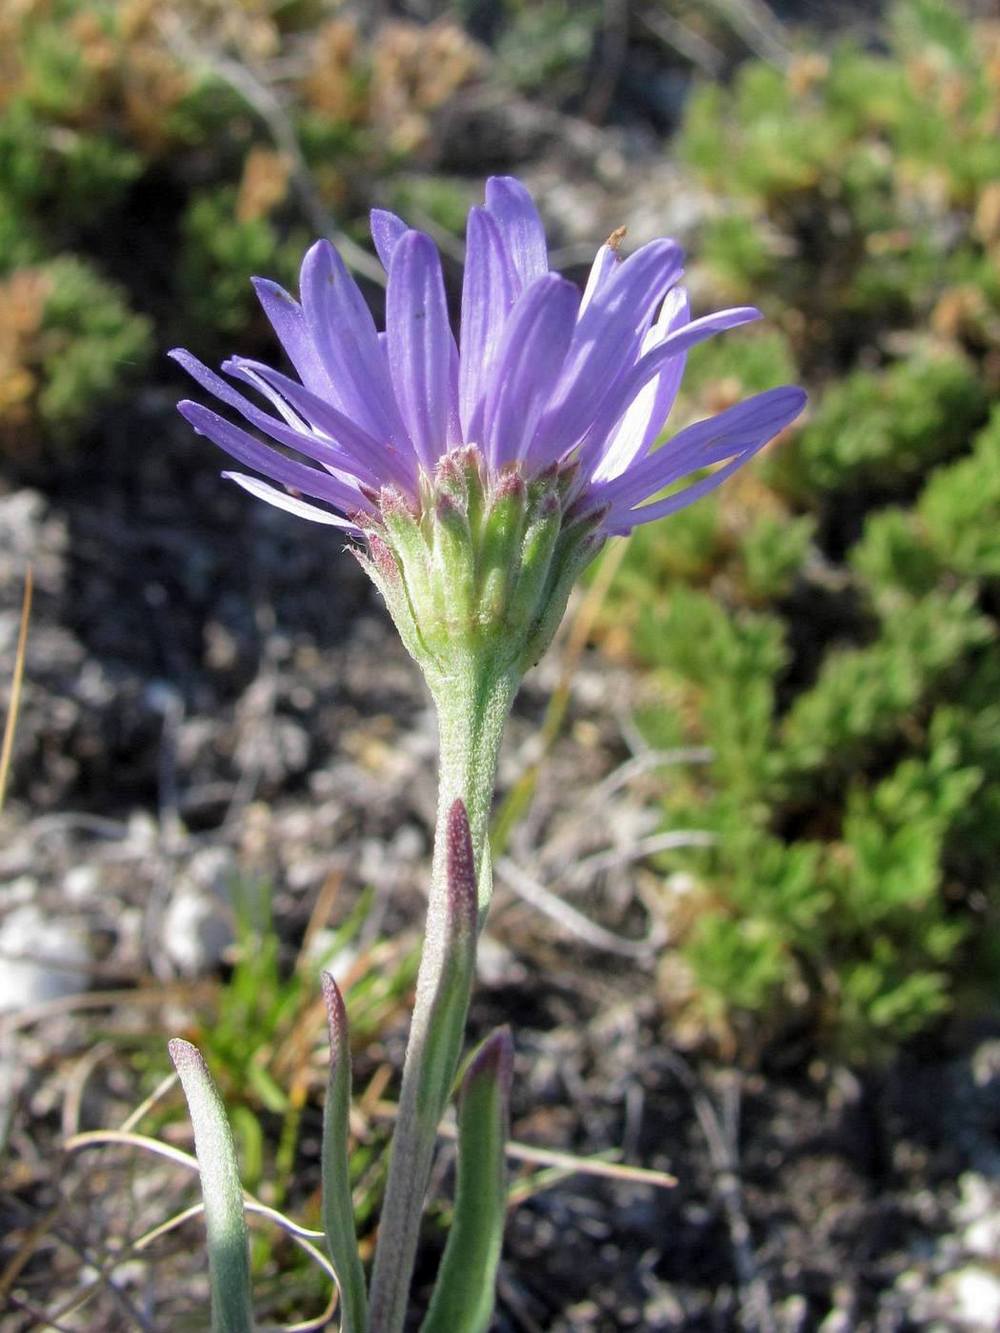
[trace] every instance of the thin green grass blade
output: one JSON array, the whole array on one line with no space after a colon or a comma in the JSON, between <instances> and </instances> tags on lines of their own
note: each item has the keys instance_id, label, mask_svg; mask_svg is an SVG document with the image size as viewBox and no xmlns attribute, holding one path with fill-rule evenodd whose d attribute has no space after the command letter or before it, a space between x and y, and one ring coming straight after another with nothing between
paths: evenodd
<instances>
[{"instance_id":1,"label":"thin green grass blade","mask_svg":"<svg viewBox=\"0 0 1000 1333\"><path fill-rule=\"evenodd\" d=\"M458 1168L454 1217L429 1309L420 1333L486 1333L494 1307L496 1272L500 1256L507 1203L505 1161L513 1051L509 1029L501 1028L491 1035L471 1058L462 1081L459 1103Z\"/></svg>"},{"instance_id":2,"label":"thin green grass blade","mask_svg":"<svg viewBox=\"0 0 1000 1333\"><path fill-rule=\"evenodd\" d=\"M172 1039L167 1046L182 1084L194 1130L196 1155L201 1178L209 1258L213 1333L252 1333L254 1326L251 1293L248 1241L242 1189L233 1138L222 1099L198 1048L182 1039Z\"/></svg>"},{"instance_id":3,"label":"thin green grass blade","mask_svg":"<svg viewBox=\"0 0 1000 1333\"><path fill-rule=\"evenodd\" d=\"M348 1134L351 1091L351 1064L346 1011L341 993L331 975L323 971L321 980L328 1017L330 1052L330 1069L324 1113L322 1159L322 1216L328 1251L337 1274L342 1304L341 1333L363 1333L367 1326L367 1297L365 1277L358 1250L350 1179Z\"/></svg>"}]
</instances>

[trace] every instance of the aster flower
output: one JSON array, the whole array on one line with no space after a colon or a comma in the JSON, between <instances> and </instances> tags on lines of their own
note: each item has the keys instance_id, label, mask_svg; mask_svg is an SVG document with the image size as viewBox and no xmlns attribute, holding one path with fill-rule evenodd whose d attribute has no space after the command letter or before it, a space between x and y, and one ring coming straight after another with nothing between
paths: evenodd
<instances>
[{"instance_id":1,"label":"aster flower","mask_svg":"<svg viewBox=\"0 0 1000 1333\"><path fill-rule=\"evenodd\" d=\"M339 526L363 541L355 551L382 592L408 649L431 675L463 638L466 645L506 655L519 673L540 656L555 629L574 579L606 539L677 510L715 488L794 418L806 400L799 387L776 387L682 430L655 448L678 394L688 348L715 334L761 317L754 307L737 307L692 320L682 279L682 249L672 240L659 238L622 259L616 236L597 251L584 291L550 270L543 227L529 192L512 177L494 177L486 185L485 206L469 211L458 343L451 328L439 253L430 238L383 209L372 212L372 240L387 273L386 332L379 332L359 288L329 241L316 242L302 261L299 302L271 280L255 279L256 291L298 378L256 361L233 356L222 370L257 392L263 407L183 350L171 353L196 381L269 441L197 402L179 404L186 420L259 477L239 470L222 474L259 498L312 521Z\"/></svg>"},{"instance_id":2,"label":"aster flower","mask_svg":"<svg viewBox=\"0 0 1000 1333\"><path fill-rule=\"evenodd\" d=\"M271 440L310 461L290 457L199 403L183 402L179 408L195 429L277 486L240 472L223 474L259 497L306 518L359 531L379 510L379 492L388 486L419 507L422 483L450 452L474 444L492 478L512 468L528 479L553 465L577 464L568 495L576 514L600 513L599 532L618 535L690 503L718 485L799 413L805 398L798 387L774 388L678 432L662 449L652 449L678 395L687 349L714 334L761 317L754 307L739 307L692 320L682 277L683 252L673 240L654 240L623 260L614 241L598 249L584 292L549 269L543 226L528 191L512 177L487 181L485 207L469 211L459 343L451 331L439 255L431 239L382 209L372 213L372 236L388 277L385 333L379 333L362 295L333 246L322 239L309 250L301 267L299 303L275 283L258 278L253 285L299 379L255 361L233 356L222 369L259 392L275 411L265 411L183 350L172 353L199 383ZM723 466L657 501L650 497L715 463Z\"/></svg>"}]
</instances>

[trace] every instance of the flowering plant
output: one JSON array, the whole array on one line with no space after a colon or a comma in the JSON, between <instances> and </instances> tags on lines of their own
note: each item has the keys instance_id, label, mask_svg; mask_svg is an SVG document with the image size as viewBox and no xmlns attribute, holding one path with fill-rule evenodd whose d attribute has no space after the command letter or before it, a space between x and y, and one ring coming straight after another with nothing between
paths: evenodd
<instances>
[{"instance_id":1,"label":"flowering plant","mask_svg":"<svg viewBox=\"0 0 1000 1333\"><path fill-rule=\"evenodd\" d=\"M351 1215L346 1146L350 1079L344 1006L332 979L323 981L330 1015L332 1066L324 1144L324 1227L342 1291L342 1329L390 1333L402 1329L437 1130L459 1066L477 939L489 906L491 881L487 828L501 734L521 677L549 646L576 577L608 539L686 506L719 485L801 412L806 395L792 386L767 390L655 446L679 390L687 350L707 337L760 317L750 306L691 320L678 244L656 239L623 259L619 232L598 250L584 292L549 269L543 226L528 191L512 177L487 182L485 206L469 212L459 342L451 331L440 259L431 239L384 210L372 214L372 239L388 275L385 333L378 331L362 295L333 246L320 240L306 253L298 301L269 280L255 280L258 296L299 378L239 357L222 367L267 400L268 412L184 351L172 353L196 381L273 442L268 444L200 403L184 401L179 408L191 424L254 473L223 474L257 497L312 521L342 527L354 540L353 550L383 596L404 643L424 674L438 711L441 743L439 809L427 927L370 1292L358 1256ZM460 1098L458 1190L454 1221L424 1329L471 1333L489 1325L504 1213L503 1144L511 1061L510 1036L503 1029L482 1045L465 1070ZM241 1207L229 1181L229 1207L206 1211L212 1244L213 1215L229 1259L213 1266L213 1303L218 1327L245 1327L249 1305L244 1262L235 1281L232 1209ZM197 1127L207 1072L175 1043Z\"/></svg>"}]
</instances>

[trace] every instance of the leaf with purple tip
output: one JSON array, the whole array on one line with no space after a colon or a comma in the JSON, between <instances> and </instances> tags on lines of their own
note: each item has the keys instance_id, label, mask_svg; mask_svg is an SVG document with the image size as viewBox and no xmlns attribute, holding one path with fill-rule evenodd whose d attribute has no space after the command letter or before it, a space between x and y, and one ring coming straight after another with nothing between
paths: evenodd
<instances>
[{"instance_id":1,"label":"leaf with purple tip","mask_svg":"<svg viewBox=\"0 0 1000 1333\"><path fill-rule=\"evenodd\" d=\"M177 1037L167 1045L181 1082L194 1130L195 1148L201 1179L209 1259L211 1298L211 1324L213 1333L252 1333L253 1322L248 1244L243 1195L234 1143L222 1098L197 1047Z\"/></svg>"},{"instance_id":2,"label":"leaf with purple tip","mask_svg":"<svg viewBox=\"0 0 1000 1333\"><path fill-rule=\"evenodd\" d=\"M341 1333L363 1333L367 1325L367 1297L364 1273L358 1250L350 1179L348 1141L351 1092L351 1062L346 1008L340 990L330 973L321 972L321 983L327 1011L330 1052L329 1075L323 1122L322 1159L322 1216L328 1251L337 1275L342 1304Z\"/></svg>"}]
</instances>

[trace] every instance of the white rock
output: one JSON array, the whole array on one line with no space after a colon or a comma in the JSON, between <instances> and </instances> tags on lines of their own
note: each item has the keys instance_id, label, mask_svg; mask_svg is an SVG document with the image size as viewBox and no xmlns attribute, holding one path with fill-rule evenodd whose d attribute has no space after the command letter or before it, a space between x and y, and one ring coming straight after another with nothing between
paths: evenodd
<instances>
[{"instance_id":1,"label":"white rock","mask_svg":"<svg viewBox=\"0 0 1000 1333\"><path fill-rule=\"evenodd\" d=\"M36 904L28 903L15 908L0 923L0 1012L18 1011L36 1004L85 991L88 986L87 966L91 960L88 944L82 931L72 922L46 916Z\"/></svg>"},{"instance_id":2,"label":"white rock","mask_svg":"<svg viewBox=\"0 0 1000 1333\"><path fill-rule=\"evenodd\" d=\"M479 942L476 961L477 976L484 986L493 987L523 983L527 978L527 970L514 953L504 944L488 933L484 933Z\"/></svg>"},{"instance_id":3,"label":"white rock","mask_svg":"<svg viewBox=\"0 0 1000 1333\"><path fill-rule=\"evenodd\" d=\"M355 945L348 944L331 953L335 945L337 932L333 929L323 928L314 933L306 957L308 966L316 972L321 968L330 972L337 984L342 983L356 963L360 953Z\"/></svg>"},{"instance_id":4,"label":"white rock","mask_svg":"<svg viewBox=\"0 0 1000 1333\"><path fill-rule=\"evenodd\" d=\"M964 1225L961 1237L964 1248L972 1255L990 1260L1000 1254L1000 1187L977 1173L965 1172L961 1178L961 1200L956 1214L958 1221Z\"/></svg>"},{"instance_id":5,"label":"white rock","mask_svg":"<svg viewBox=\"0 0 1000 1333\"><path fill-rule=\"evenodd\" d=\"M208 848L196 853L175 883L162 920L161 946L164 953L180 974L189 977L201 976L215 969L234 941L232 895L233 883L238 872L233 854L226 848Z\"/></svg>"},{"instance_id":6,"label":"white rock","mask_svg":"<svg viewBox=\"0 0 1000 1333\"><path fill-rule=\"evenodd\" d=\"M84 902L94 897L100 886L100 874L98 868L93 865L83 864L71 867L64 876L62 885L64 897L69 901L76 903Z\"/></svg>"},{"instance_id":7,"label":"white rock","mask_svg":"<svg viewBox=\"0 0 1000 1333\"><path fill-rule=\"evenodd\" d=\"M938 1290L947 1294L950 1307L949 1312L951 1317L959 1327L979 1333L990 1333L1000 1326L1000 1277L983 1267L970 1265L949 1275L939 1286Z\"/></svg>"}]
</instances>

